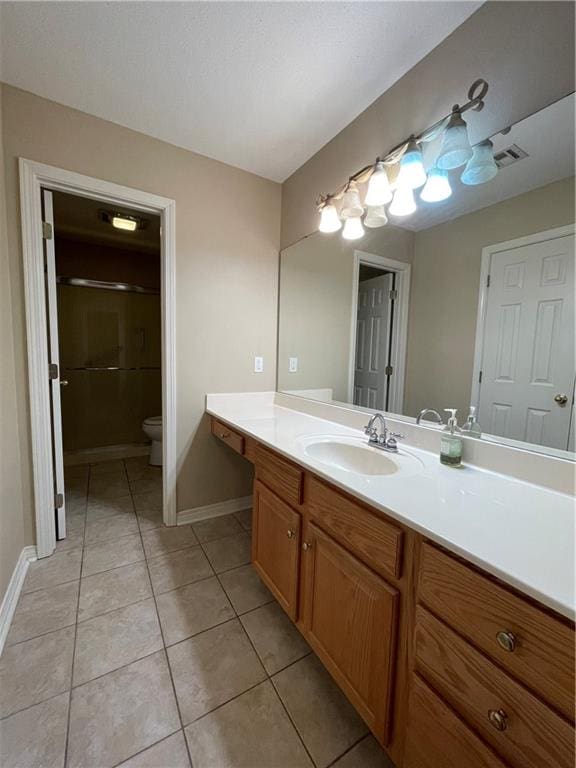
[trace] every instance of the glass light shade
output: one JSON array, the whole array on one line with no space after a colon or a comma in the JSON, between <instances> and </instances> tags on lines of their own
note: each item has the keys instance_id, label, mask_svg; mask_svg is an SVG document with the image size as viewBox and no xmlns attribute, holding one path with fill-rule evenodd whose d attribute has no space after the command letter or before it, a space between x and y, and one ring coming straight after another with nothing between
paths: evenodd
<instances>
[{"instance_id":1,"label":"glass light shade","mask_svg":"<svg viewBox=\"0 0 576 768\"><path fill-rule=\"evenodd\" d=\"M351 240L355 240L361 238L364 234L364 229L360 217L348 217L345 221L342 235L344 239Z\"/></svg>"},{"instance_id":2,"label":"glass light shade","mask_svg":"<svg viewBox=\"0 0 576 768\"><path fill-rule=\"evenodd\" d=\"M326 203L321 210L321 216L320 220L319 231L325 233L330 233L338 231L342 225L335 207L332 203Z\"/></svg>"},{"instance_id":3,"label":"glass light shade","mask_svg":"<svg viewBox=\"0 0 576 768\"><path fill-rule=\"evenodd\" d=\"M454 112L451 117L447 125L444 133L440 152L436 161L436 167L442 170L450 170L464 165L472 156L472 149L469 142L467 127L459 112Z\"/></svg>"},{"instance_id":4,"label":"glass light shade","mask_svg":"<svg viewBox=\"0 0 576 768\"><path fill-rule=\"evenodd\" d=\"M396 191L389 209L389 213L395 216L406 216L416 212L416 205L412 188L404 188L400 187Z\"/></svg>"},{"instance_id":5,"label":"glass light shade","mask_svg":"<svg viewBox=\"0 0 576 768\"><path fill-rule=\"evenodd\" d=\"M426 183L426 174L423 163L422 153L415 140L410 140L406 151L402 157L400 163L400 168L396 184L398 188L402 188L417 189Z\"/></svg>"},{"instance_id":6,"label":"glass light shade","mask_svg":"<svg viewBox=\"0 0 576 768\"><path fill-rule=\"evenodd\" d=\"M386 169L384 163L378 162L369 180L365 201L365 206L380 206L389 203L392 199L392 193Z\"/></svg>"},{"instance_id":7,"label":"glass light shade","mask_svg":"<svg viewBox=\"0 0 576 768\"><path fill-rule=\"evenodd\" d=\"M344 194L340 213L341 218L347 219L348 218L360 217L364 212L360 199L359 191L355 182L351 182L347 190Z\"/></svg>"},{"instance_id":8,"label":"glass light shade","mask_svg":"<svg viewBox=\"0 0 576 768\"><path fill-rule=\"evenodd\" d=\"M429 202L438 202L446 199L450 197L452 193L447 171L434 167L430 172L426 183L420 194L421 201Z\"/></svg>"},{"instance_id":9,"label":"glass light shade","mask_svg":"<svg viewBox=\"0 0 576 768\"><path fill-rule=\"evenodd\" d=\"M379 205L377 206L368 206L367 214L364 219L364 226L371 228L377 228L385 225L389 222L383 205Z\"/></svg>"},{"instance_id":10,"label":"glass light shade","mask_svg":"<svg viewBox=\"0 0 576 768\"><path fill-rule=\"evenodd\" d=\"M495 177L498 172L498 167L494 159L493 152L493 143L489 140L487 140L473 147L473 154L466 166L461 176L462 183L469 185L476 185L484 183Z\"/></svg>"}]
</instances>

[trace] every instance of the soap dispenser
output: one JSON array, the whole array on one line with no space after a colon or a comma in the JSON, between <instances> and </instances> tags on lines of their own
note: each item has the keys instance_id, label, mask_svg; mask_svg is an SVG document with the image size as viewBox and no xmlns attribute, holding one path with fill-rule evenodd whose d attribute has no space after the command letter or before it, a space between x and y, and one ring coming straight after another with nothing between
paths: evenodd
<instances>
[{"instance_id":1,"label":"soap dispenser","mask_svg":"<svg viewBox=\"0 0 576 768\"><path fill-rule=\"evenodd\" d=\"M446 425L441 433L440 456L441 463L453 467L460 467L462 456L462 440L460 436L461 432L458 426L456 416L457 409L453 408L446 408L445 411L451 414Z\"/></svg>"},{"instance_id":2,"label":"soap dispenser","mask_svg":"<svg viewBox=\"0 0 576 768\"><path fill-rule=\"evenodd\" d=\"M482 433L481 428L476 418L476 406L470 406L470 410L468 418L466 422L462 427L462 435L467 437L480 438Z\"/></svg>"}]
</instances>

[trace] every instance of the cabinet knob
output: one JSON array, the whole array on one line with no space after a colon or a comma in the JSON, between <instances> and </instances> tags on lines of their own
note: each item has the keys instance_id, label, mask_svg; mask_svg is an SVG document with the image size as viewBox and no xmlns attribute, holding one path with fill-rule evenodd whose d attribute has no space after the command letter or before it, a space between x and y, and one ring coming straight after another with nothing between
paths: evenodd
<instances>
[{"instance_id":1,"label":"cabinet knob","mask_svg":"<svg viewBox=\"0 0 576 768\"><path fill-rule=\"evenodd\" d=\"M512 632L505 630L498 632L496 636L497 641L501 648L508 652L512 652L515 651L517 645L517 641L515 636Z\"/></svg>"},{"instance_id":2,"label":"cabinet knob","mask_svg":"<svg viewBox=\"0 0 576 768\"><path fill-rule=\"evenodd\" d=\"M312 544L307 542L304 542L302 546L304 551L308 551L312 549Z\"/></svg>"},{"instance_id":3,"label":"cabinet knob","mask_svg":"<svg viewBox=\"0 0 576 768\"><path fill-rule=\"evenodd\" d=\"M287 535L289 539L292 539L295 535L295 531L294 531L290 529L287 531Z\"/></svg>"},{"instance_id":4,"label":"cabinet knob","mask_svg":"<svg viewBox=\"0 0 576 768\"><path fill-rule=\"evenodd\" d=\"M500 709L501 710L489 710L488 715L488 719L492 726L497 730L501 732L506 730L507 726L507 715L504 710Z\"/></svg>"},{"instance_id":5,"label":"cabinet knob","mask_svg":"<svg viewBox=\"0 0 576 768\"><path fill-rule=\"evenodd\" d=\"M222 439L227 439L230 437L230 433L226 433L222 432L224 433L220 433L219 437Z\"/></svg>"}]
</instances>

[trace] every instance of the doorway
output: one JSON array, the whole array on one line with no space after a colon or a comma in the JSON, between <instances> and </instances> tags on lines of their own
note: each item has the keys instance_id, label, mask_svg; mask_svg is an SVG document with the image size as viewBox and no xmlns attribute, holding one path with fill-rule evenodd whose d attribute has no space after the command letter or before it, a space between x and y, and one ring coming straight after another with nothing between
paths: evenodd
<instances>
[{"instance_id":1,"label":"doorway","mask_svg":"<svg viewBox=\"0 0 576 768\"><path fill-rule=\"evenodd\" d=\"M574 420L575 352L573 342L575 319L575 243L574 226L544 232L488 247L483 252L481 283L475 354L472 401L477 407L479 420L485 432L520 443L537 444L564 451L569 450L573 440ZM483 344L489 338L493 343Z\"/></svg>"},{"instance_id":2,"label":"doorway","mask_svg":"<svg viewBox=\"0 0 576 768\"><path fill-rule=\"evenodd\" d=\"M353 281L351 337L348 384L348 400L358 406L372 410L402 413L406 352L410 272L410 264L361 251L355 251L353 263Z\"/></svg>"},{"instance_id":3,"label":"doorway","mask_svg":"<svg viewBox=\"0 0 576 768\"><path fill-rule=\"evenodd\" d=\"M38 557L45 557L54 551L59 523L61 535L66 523L57 512L62 474L64 443L58 421L58 399L62 403L61 393L72 386L60 370L54 371L52 355L61 351L52 344L58 337L57 328L58 291L55 247L49 256L50 234L54 234L55 222L44 219L44 214L53 216L54 202L52 195L63 193L97 202L100 210L125 214L137 218L159 219L160 276L159 299L161 314L160 364L162 384L161 404L162 428L162 507L164 524L176 525L175 347L175 228L174 201L154 195L20 158L20 174L24 268L35 503ZM67 275L73 282L62 282L59 287L73 288L78 291L101 291L117 299L121 293L131 293L123 288L113 291L110 286L98 287L74 282L83 278ZM125 366L77 366L119 368ZM140 332L140 347L146 346ZM50 311L50 301L56 309L56 313ZM119 360L123 350L115 350ZM62 381L68 381L68 387L62 386Z\"/></svg>"}]
</instances>

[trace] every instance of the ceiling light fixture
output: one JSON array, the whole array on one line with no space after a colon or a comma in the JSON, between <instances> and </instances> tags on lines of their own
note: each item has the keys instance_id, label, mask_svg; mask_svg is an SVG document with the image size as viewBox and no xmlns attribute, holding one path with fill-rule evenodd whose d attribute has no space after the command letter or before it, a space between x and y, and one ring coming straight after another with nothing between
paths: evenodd
<instances>
[{"instance_id":1,"label":"ceiling light fixture","mask_svg":"<svg viewBox=\"0 0 576 768\"><path fill-rule=\"evenodd\" d=\"M317 204L320 215L320 232L333 232L340 229L340 220L345 220L342 235L345 239L359 239L364 233L361 217L365 214L364 225L371 227L382 226L388 222L383 205L390 203L389 213L395 216L406 216L416 211L414 190L423 187L419 198L426 202L439 202L450 197L452 191L447 171L467 164L461 177L462 183L473 185L487 181L494 176L492 151L489 160L484 142L473 148L469 144L467 126L461 115L467 111L482 111L489 86L485 80L477 79L468 90L468 101L463 105L454 105L449 113L427 129L406 139L373 163L352 174L346 183L333 193L319 196ZM433 141L442 135L443 139L438 158L428 177L423 162L422 145ZM359 185L367 184L366 196L362 204ZM339 214L335 203L341 201Z\"/></svg>"},{"instance_id":2,"label":"ceiling light fixture","mask_svg":"<svg viewBox=\"0 0 576 768\"><path fill-rule=\"evenodd\" d=\"M138 220L134 218L118 214L113 216L112 217L111 222L113 227L121 230L133 232L138 228Z\"/></svg>"}]
</instances>

